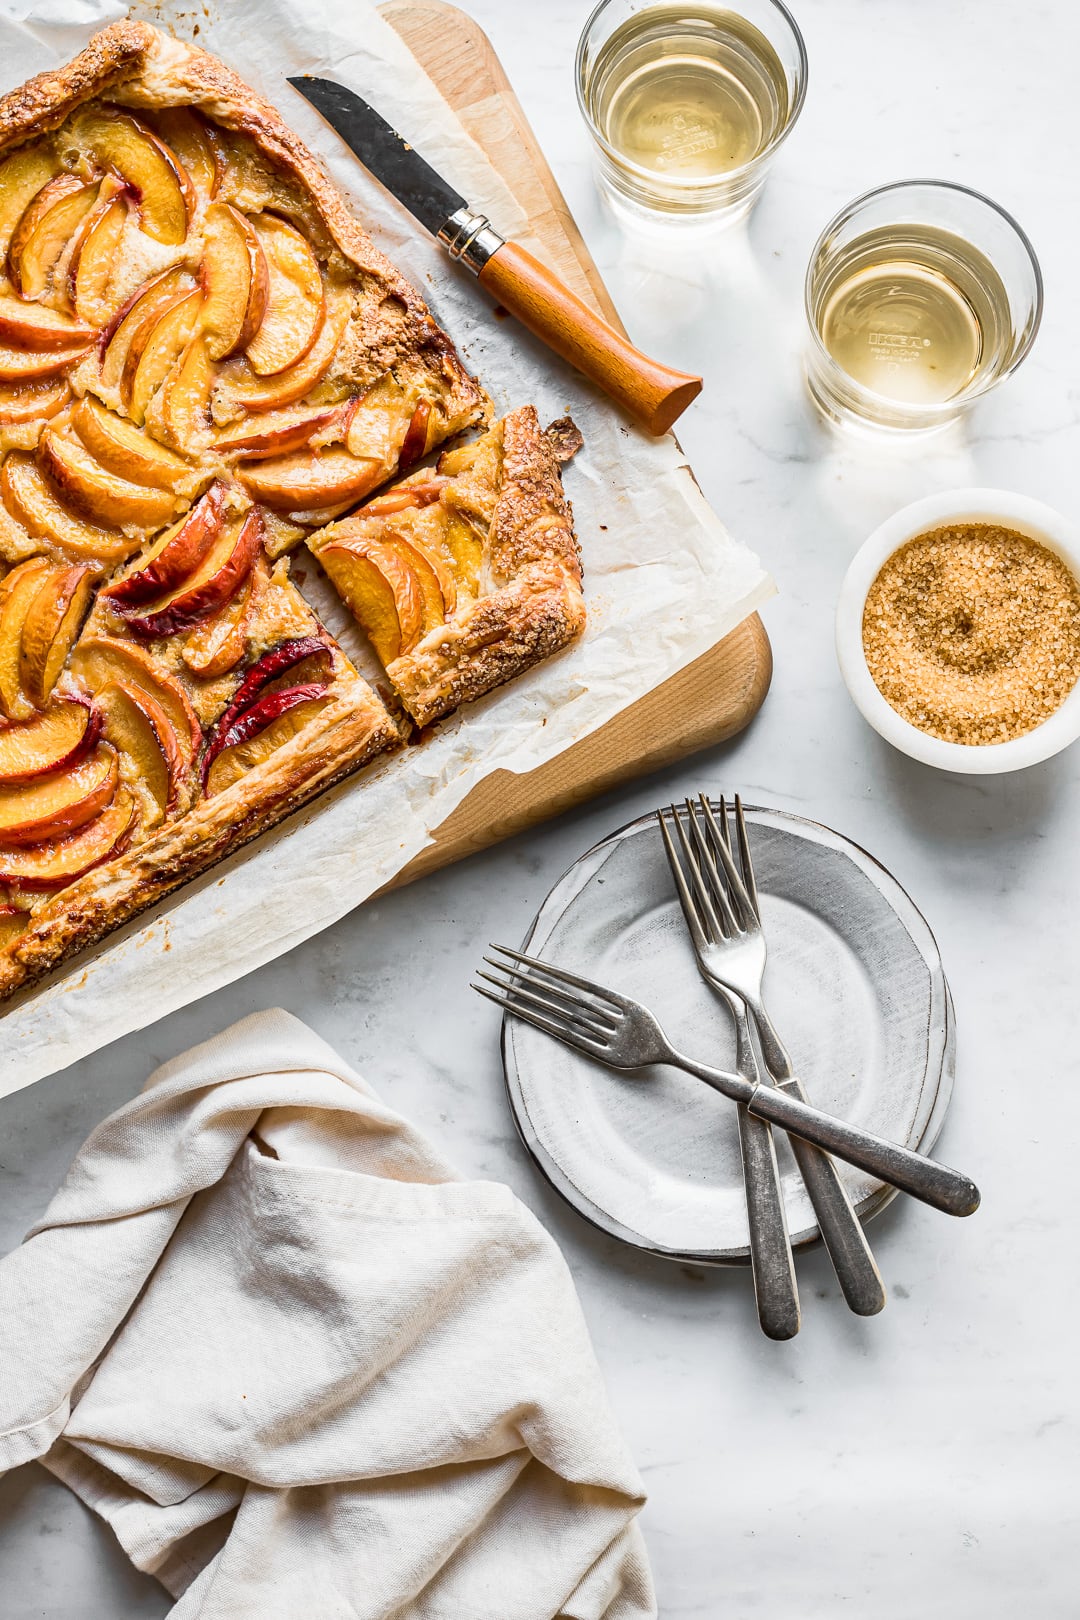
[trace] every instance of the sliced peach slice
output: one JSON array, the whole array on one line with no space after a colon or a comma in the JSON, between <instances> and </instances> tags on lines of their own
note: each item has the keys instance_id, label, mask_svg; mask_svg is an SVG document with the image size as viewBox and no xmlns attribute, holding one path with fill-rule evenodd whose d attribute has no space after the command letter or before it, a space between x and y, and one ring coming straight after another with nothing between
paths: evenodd
<instances>
[{"instance_id":1,"label":"sliced peach slice","mask_svg":"<svg viewBox=\"0 0 1080 1620\"><path fill-rule=\"evenodd\" d=\"M59 158L50 144L36 143L19 149L0 164L0 253L6 254L12 234L29 205L48 183L58 175L60 168Z\"/></svg>"},{"instance_id":2,"label":"sliced peach slice","mask_svg":"<svg viewBox=\"0 0 1080 1620\"><path fill-rule=\"evenodd\" d=\"M165 712L176 733L185 761L190 761L201 738L201 728L189 698L178 680L139 646L102 636L87 637L81 641L73 653L70 664L71 672L94 694L110 682L135 685L150 695Z\"/></svg>"},{"instance_id":3,"label":"sliced peach slice","mask_svg":"<svg viewBox=\"0 0 1080 1620\"><path fill-rule=\"evenodd\" d=\"M308 444L314 436L326 433L342 420L344 407L332 406L318 409L307 408L291 411L282 411L262 416L255 422L241 422L220 432L213 447L219 453L241 453L246 460L261 459L282 454Z\"/></svg>"},{"instance_id":4,"label":"sliced peach slice","mask_svg":"<svg viewBox=\"0 0 1080 1620\"><path fill-rule=\"evenodd\" d=\"M226 707L218 717L208 742L203 761L204 773L237 719L268 691L279 689L282 683L293 686L313 681L326 685L333 665L333 654L330 645L319 634L286 639L264 652L246 673Z\"/></svg>"},{"instance_id":5,"label":"sliced peach slice","mask_svg":"<svg viewBox=\"0 0 1080 1620\"><path fill-rule=\"evenodd\" d=\"M72 412L71 423L85 446L110 473L138 485L173 491L192 479L192 469L184 460L123 418L108 410L90 394L77 403Z\"/></svg>"},{"instance_id":6,"label":"sliced peach slice","mask_svg":"<svg viewBox=\"0 0 1080 1620\"><path fill-rule=\"evenodd\" d=\"M44 552L47 548L30 536L20 523L11 515L4 503L0 500L0 567L11 566Z\"/></svg>"},{"instance_id":7,"label":"sliced peach slice","mask_svg":"<svg viewBox=\"0 0 1080 1620\"><path fill-rule=\"evenodd\" d=\"M146 819L153 824L160 822L175 806L181 781L186 771L185 761L175 729L161 705L143 688L129 682L108 682L98 694L97 701L102 711L104 736L129 762L138 789L144 787L149 797L151 813Z\"/></svg>"},{"instance_id":8,"label":"sliced peach slice","mask_svg":"<svg viewBox=\"0 0 1080 1620\"><path fill-rule=\"evenodd\" d=\"M207 212L202 270L202 283L205 295L201 323L210 357L216 360L230 356L252 343L268 309L269 275L266 253L248 218L228 203L215 203Z\"/></svg>"},{"instance_id":9,"label":"sliced peach slice","mask_svg":"<svg viewBox=\"0 0 1080 1620\"><path fill-rule=\"evenodd\" d=\"M361 508L356 516L369 517L394 515L406 510L423 508L438 501L450 480L444 477L434 475L428 479L401 486L376 496Z\"/></svg>"},{"instance_id":10,"label":"sliced peach slice","mask_svg":"<svg viewBox=\"0 0 1080 1620\"><path fill-rule=\"evenodd\" d=\"M99 745L92 754L67 770L20 785L0 787L0 844L7 847L33 845L67 836L97 817L112 802L118 783L118 759L113 747Z\"/></svg>"},{"instance_id":11,"label":"sliced peach slice","mask_svg":"<svg viewBox=\"0 0 1080 1620\"><path fill-rule=\"evenodd\" d=\"M62 769L77 762L95 742L100 731L101 716L89 700L78 697L57 701L25 722L0 726L0 782L27 781Z\"/></svg>"},{"instance_id":12,"label":"sliced peach slice","mask_svg":"<svg viewBox=\"0 0 1080 1620\"><path fill-rule=\"evenodd\" d=\"M145 324L149 328L153 314L160 315L182 293L192 290L192 278L182 266L174 266L141 286L122 303L102 332L100 340L102 351L102 383L109 387L118 386L123 375L132 343Z\"/></svg>"},{"instance_id":13,"label":"sliced peach slice","mask_svg":"<svg viewBox=\"0 0 1080 1620\"><path fill-rule=\"evenodd\" d=\"M163 394L161 413L162 426L170 441L184 450L195 453L210 436L210 401L215 372L203 338L197 334L192 340Z\"/></svg>"},{"instance_id":14,"label":"sliced peach slice","mask_svg":"<svg viewBox=\"0 0 1080 1620\"><path fill-rule=\"evenodd\" d=\"M225 527L212 545L195 573L176 591L126 615L132 632L148 639L171 636L187 630L219 610L232 599L247 578L262 546L263 530L261 517L256 508L244 520L236 520Z\"/></svg>"},{"instance_id":15,"label":"sliced peach slice","mask_svg":"<svg viewBox=\"0 0 1080 1620\"><path fill-rule=\"evenodd\" d=\"M423 634L446 621L454 612L457 601L457 589L454 574L445 560L434 547L425 546L422 541L403 532L388 529L382 536L383 542L397 551L416 574L423 602Z\"/></svg>"},{"instance_id":16,"label":"sliced peach slice","mask_svg":"<svg viewBox=\"0 0 1080 1620\"><path fill-rule=\"evenodd\" d=\"M47 291L54 268L84 218L97 200L99 181L83 181L69 172L58 175L45 186L29 204L15 228L8 248L7 265L9 276L20 298L39 299Z\"/></svg>"},{"instance_id":17,"label":"sliced peach slice","mask_svg":"<svg viewBox=\"0 0 1080 1620\"><path fill-rule=\"evenodd\" d=\"M24 890L49 890L63 887L112 856L118 854L134 829L136 810L135 800L125 788L120 787L110 805L96 818L65 838L50 841L28 848L0 850L0 879Z\"/></svg>"},{"instance_id":18,"label":"sliced peach slice","mask_svg":"<svg viewBox=\"0 0 1080 1620\"><path fill-rule=\"evenodd\" d=\"M349 420L346 443L352 454L376 456L386 465L388 472L398 464L401 444L407 435L415 411L404 390L391 372L385 372L357 399Z\"/></svg>"},{"instance_id":19,"label":"sliced peach slice","mask_svg":"<svg viewBox=\"0 0 1080 1620\"><path fill-rule=\"evenodd\" d=\"M37 591L55 570L44 557L32 557L14 567L0 583L0 708L10 721L26 720L34 713L34 706L22 688L20 663L23 632L27 616Z\"/></svg>"},{"instance_id":20,"label":"sliced peach slice","mask_svg":"<svg viewBox=\"0 0 1080 1620\"><path fill-rule=\"evenodd\" d=\"M245 350L253 370L261 376L276 375L295 365L309 352L320 330L325 314L325 296L319 263L306 239L293 227L275 215L264 214L253 223L264 253L269 277L263 320Z\"/></svg>"},{"instance_id":21,"label":"sliced peach slice","mask_svg":"<svg viewBox=\"0 0 1080 1620\"><path fill-rule=\"evenodd\" d=\"M385 665L410 650L419 639L423 626L423 603L421 589L414 570L401 554L384 543L359 539L340 539L319 548L318 557L334 585L369 638L380 661Z\"/></svg>"},{"instance_id":22,"label":"sliced peach slice","mask_svg":"<svg viewBox=\"0 0 1080 1620\"><path fill-rule=\"evenodd\" d=\"M0 337L4 342L29 349L74 348L89 345L94 333L90 327L73 322L65 315L43 305L26 303L15 298L0 296Z\"/></svg>"},{"instance_id":23,"label":"sliced peach slice","mask_svg":"<svg viewBox=\"0 0 1080 1620\"><path fill-rule=\"evenodd\" d=\"M87 353L87 345L69 349L28 350L0 344L0 382L20 382L55 376L59 372L76 363Z\"/></svg>"},{"instance_id":24,"label":"sliced peach slice","mask_svg":"<svg viewBox=\"0 0 1080 1620\"><path fill-rule=\"evenodd\" d=\"M381 464L374 459L353 457L344 447L330 447L314 454L303 451L238 467L238 473L253 496L275 509L289 511L311 510L355 501L371 490L385 476Z\"/></svg>"},{"instance_id":25,"label":"sliced peach slice","mask_svg":"<svg viewBox=\"0 0 1080 1620\"><path fill-rule=\"evenodd\" d=\"M328 309L315 341L307 354L295 365L276 375L242 382L235 390L236 402L249 412L262 412L284 408L301 400L319 383L329 369L336 353L350 313L350 300L343 294L328 301Z\"/></svg>"},{"instance_id":26,"label":"sliced peach slice","mask_svg":"<svg viewBox=\"0 0 1080 1620\"><path fill-rule=\"evenodd\" d=\"M41 584L29 607L23 627L20 657L20 679L27 696L39 709L44 707L57 681L89 609L94 575L85 565L76 564L50 573Z\"/></svg>"},{"instance_id":27,"label":"sliced peach slice","mask_svg":"<svg viewBox=\"0 0 1080 1620\"><path fill-rule=\"evenodd\" d=\"M211 618L194 628L184 645L181 656L192 673L204 679L213 679L231 671L242 661L247 650L249 632L269 582L269 568L265 555L260 554L256 558L248 577L232 600Z\"/></svg>"},{"instance_id":28,"label":"sliced peach slice","mask_svg":"<svg viewBox=\"0 0 1080 1620\"><path fill-rule=\"evenodd\" d=\"M426 453L428 433L432 412L430 401L422 398L415 406L399 450L398 459L399 469L403 471L410 467Z\"/></svg>"},{"instance_id":29,"label":"sliced peach slice","mask_svg":"<svg viewBox=\"0 0 1080 1620\"><path fill-rule=\"evenodd\" d=\"M111 473L76 439L49 427L43 435L38 450L39 462L64 498L89 517L109 526L135 526L155 528L176 516L177 498L171 491L146 487Z\"/></svg>"},{"instance_id":30,"label":"sliced peach slice","mask_svg":"<svg viewBox=\"0 0 1080 1620\"><path fill-rule=\"evenodd\" d=\"M106 586L101 594L121 609L147 602L182 585L196 572L221 532L225 518L225 486L215 482L184 518L159 538L130 573Z\"/></svg>"},{"instance_id":31,"label":"sliced peach slice","mask_svg":"<svg viewBox=\"0 0 1080 1620\"><path fill-rule=\"evenodd\" d=\"M113 168L128 183L138 198L141 229L155 241L175 247L186 240L189 219L194 210L195 198L190 179L172 151L141 121L118 107L98 105L77 113L73 122L76 138L89 147L102 166Z\"/></svg>"},{"instance_id":32,"label":"sliced peach slice","mask_svg":"<svg viewBox=\"0 0 1080 1620\"><path fill-rule=\"evenodd\" d=\"M0 387L0 426L46 421L54 416L69 403L71 396L70 386L64 377L30 382L20 386Z\"/></svg>"},{"instance_id":33,"label":"sliced peach slice","mask_svg":"<svg viewBox=\"0 0 1080 1620\"><path fill-rule=\"evenodd\" d=\"M118 532L87 523L75 515L59 500L52 487L31 456L20 452L12 452L6 458L0 471L0 496L7 511L33 537L49 541L71 556L106 563L120 562L137 548L139 542Z\"/></svg>"},{"instance_id":34,"label":"sliced peach slice","mask_svg":"<svg viewBox=\"0 0 1080 1620\"><path fill-rule=\"evenodd\" d=\"M267 760L279 748L299 733L328 702L323 682L313 682L268 693L240 715L229 729L221 735L217 751L204 767L204 787L208 796L213 796Z\"/></svg>"},{"instance_id":35,"label":"sliced peach slice","mask_svg":"<svg viewBox=\"0 0 1080 1620\"><path fill-rule=\"evenodd\" d=\"M195 330L202 301L202 292L194 290L180 295L160 313L152 314L133 336L125 361L120 384L121 396L130 415L140 425L143 421L150 401L179 359Z\"/></svg>"},{"instance_id":36,"label":"sliced peach slice","mask_svg":"<svg viewBox=\"0 0 1080 1620\"><path fill-rule=\"evenodd\" d=\"M484 540L475 523L464 513L459 511L451 514L445 533L445 541L458 577L467 582L474 588L479 577L484 555Z\"/></svg>"},{"instance_id":37,"label":"sliced peach slice","mask_svg":"<svg viewBox=\"0 0 1080 1620\"><path fill-rule=\"evenodd\" d=\"M126 186L108 175L102 183L98 199L79 227L67 265L67 290L68 300L79 319L93 325L100 325L109 311L106 295L131 205Z\"/></svg>"},{"instance_id":38,"label":"sliced peach slice","mask_svg":"<svg viewBox=\"0 0 1080 1620\"><path fill-rule=\"evenodd\" d=\"M153 120L156 132L170 150L199 192L210 199L215 196L225 172L226 159L218 134L195 110L183 107L172 107L156 112Z\"/></svg>"}]
</instances>

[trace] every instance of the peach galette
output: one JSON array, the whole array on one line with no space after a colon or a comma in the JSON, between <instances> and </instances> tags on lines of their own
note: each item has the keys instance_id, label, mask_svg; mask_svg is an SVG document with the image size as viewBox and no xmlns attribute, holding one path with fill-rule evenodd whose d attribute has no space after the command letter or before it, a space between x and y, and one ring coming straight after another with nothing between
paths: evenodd
<instances>
[{"instance_id":1,"label":"peach galette","mask_svg":"<svg viewBox=\"0 0 1080 1620\"><path fill-rule=\"evenodd\" d=\"M583 628L585 616L578 551L559 473L559 460L576 449L541 431L534 407L526 406L507 415L476 441L444 452L433 471L417 471L359 507L354 513L308 535L307 543L367 634L405 708L417 724L425 725L498 685L569 643Z\"/></svg>"},{"instance_id":2,"label":"peach galette","mask_svg":"<svg viewBox=\"0 0 1080 1620\"><path fill-rule=\"evenodd\" d=\"M218 60L130 20L103 30L74 61L0 98L0 996L33 980L380 753L399 744L412 721L423 726L561 648L583 625L579 562L555 451L531 407L512 412L473 441L425 461L443 442L489 415L488 401L415 291L373 245L317 162L274 112ZM289 553L305 543L356 617L395 697L389 708L328 633L291 579Z\"/></svg>"}]
</instances>

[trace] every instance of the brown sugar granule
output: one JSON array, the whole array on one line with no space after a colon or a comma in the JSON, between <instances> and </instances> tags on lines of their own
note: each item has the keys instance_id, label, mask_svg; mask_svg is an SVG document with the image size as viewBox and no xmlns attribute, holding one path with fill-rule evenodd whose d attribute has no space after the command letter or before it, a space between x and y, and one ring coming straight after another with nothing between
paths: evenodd
<instances>
[{"instance_id":1,"label":"brown sugar granule","mask_svg":"<svg viewBox=\"0 0 1080 1620\"><path fill-rule=\"evenodd\" d=\"M886 561L867 594L861 633L869 671L883 696L900 715L921 730L949 742L976 745L1003 743L1033 730L1059 707L1080 677L1080 584L1059 557L1041 544L1011 529L989 524L964 523L936 528L907 542Z\"/></svg>"}]
</instances>

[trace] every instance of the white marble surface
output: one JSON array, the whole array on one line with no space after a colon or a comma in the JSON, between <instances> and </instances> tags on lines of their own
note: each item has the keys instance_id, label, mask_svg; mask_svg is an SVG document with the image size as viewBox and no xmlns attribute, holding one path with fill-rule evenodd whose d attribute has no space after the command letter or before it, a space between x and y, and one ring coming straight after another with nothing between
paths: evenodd
<instances>
[{"instance_id":1,"label":"white marble surface","mask_svg":"<svg viewBox=\"0 0 1080 1620\"><path fill-rule=\"evenodd\" d=\"M963 1617L1071 1620L1078 1606L1065 1548L1077 1529L1074 1237L1067 1207L1080 1120L1075 1049L1080 752L999 781L938 777L890 752L860 721L842 690L831 647L832 603L848 557L865 532L898 504L949 484L985 482L1038 495L1076 518L1080 428L1074 66L1080 27L1069 0L1040 0L1020 10L999 0L800 1L812 70L807 106L744 240L693 252L693 267L627 243L603 219L591 187L586 139L574 106L570 59L587 0L467 0L496 44L634 336L671 360L703 369L708 387L680 435L717 510L768 559L783 592L765 614L776 652L775 686L757 723L734 743L358 912L278 963L0 1105L0 1249L14 1243L48 1198L87 1129L131 1094L154 1064L252 1008L279 1002L306 1018L438 1139L466 1172L507 1180L554 1232L572 1267L611 1391L651 1492L644 1519L665 1620ZM595 1235L546 1190L523 1157L503 1098L495 1012L465 988L485 941L520 936L551 881L598 835L657 802L698 786L742 792L828 821L879 855L914 894L938 935L956 998L960 1031L959 1085L940 1150L979 1179L985 1205L963 1224L902 1200L872 1227L891 1302L878 1320L851 1318L820 1254L800 1263L806 1322L799 1339L780 1347L759 1336L746 1278L648 1262ZM950 176L986 190L1019 215L1043 259L1047 314L1034 354L1014 380L980 410L960 443L914 454L835 444L813 422L799 382L802 271L817 230L841 203L872 184L915 175ZM168 1612L161 1589L131 1572L105 1532L58 1486L32 1467L0 1481L0 1613L4 1620L135 1620Z\"/></svg>"}]
</instances>

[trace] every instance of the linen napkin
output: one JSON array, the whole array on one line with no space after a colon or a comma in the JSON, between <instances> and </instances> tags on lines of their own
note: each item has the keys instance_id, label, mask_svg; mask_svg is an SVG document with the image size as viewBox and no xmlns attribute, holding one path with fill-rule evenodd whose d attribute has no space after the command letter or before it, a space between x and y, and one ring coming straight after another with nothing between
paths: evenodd
<instances>
[{"instance_id":1,"label":"linen napkin","mask_svg":"<svg viewBox=\"0 0 1080 1620\"><path fill-rule=\"evenodd\" d=\"M254 1015L154 1072L142 1093L90 1134L40 1225L0 1265L0 1471L37 1457L110 1524L132 1560L177 1596L173 1620L649 1620L657 1613L637 1518L641 1483L612 1419L569 1273L553 1241L504 1185L460 1180L428 1143L304 1024L280 1010Z\"/></svg>"}]
</instances>

